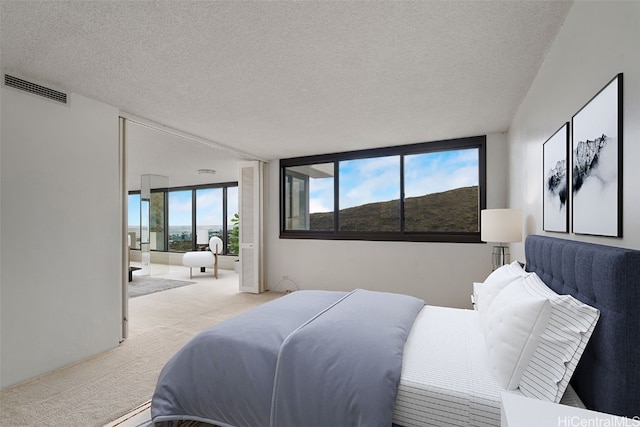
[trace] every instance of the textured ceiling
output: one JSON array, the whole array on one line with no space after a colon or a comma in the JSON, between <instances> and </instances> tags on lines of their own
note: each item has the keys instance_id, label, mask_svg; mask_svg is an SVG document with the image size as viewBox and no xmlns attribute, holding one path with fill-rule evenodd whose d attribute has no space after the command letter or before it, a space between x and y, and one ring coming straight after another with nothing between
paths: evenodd
<instances>
[{"instance_id":1,"label":"textured ceiling","mask_svg":"<svg viewBox=\"0 0 640 427\"><path fill-rule=\"evenodd\" d=\"M128 190L140 190L141 176L146 174L168 176L168 187L179 187L183 186L238 181L237 161L238 157L198 142L134 123L129 122L127 126L127 162ZM216 170L214 175L198 173L200 169Z\"/></svg>"},{"instance_id":2,"label":"textured ceiling","mask_svg":"<svg viewBox=\"0 0 640 427\"><path fill-rule=\"evenodd\" d=\"M506 131L572 4L566 1L468 1L337 1L325 2L303 1L272 2L234 1L64 1L2 1L0 58L2 71L111 104L126 112L265 159L270 159L402 144Z\"/></svg>"}]
</instances>

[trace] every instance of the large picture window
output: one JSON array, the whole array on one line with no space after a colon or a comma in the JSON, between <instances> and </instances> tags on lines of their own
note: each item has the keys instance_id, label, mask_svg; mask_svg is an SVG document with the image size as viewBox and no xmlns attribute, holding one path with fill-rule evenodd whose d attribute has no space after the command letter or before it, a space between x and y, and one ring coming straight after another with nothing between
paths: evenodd
<instances>
[{"instance_id":1,"label":"large picture window","mask_svg":"<svg viewBox=\"0 0 640 427\"><path fill-rule=\"evenodd\" d=\"M169 251L191 251L194 245L192 214L192 191L184 190L180 191L170 191L168 201L169 242Z\"/></svg>"},{"instance_id":2,"label":"large picture window","mask_svg":"<svg viewBox=\"0 0 640 427\"><path fill-rule=\"evenodd\" d=\"M187 252L205 247L212 236L219 236L226 244L222 254L237 255L237 229L231 219L238 214L238 189L236 181L231 183L211 184L195 186L152 190L150 201L141 201L139 190L130 192L128 199L128 232L132 239L131 249L139 249L142 238L149 241L151 250L156 251ZM147 221L141 220L148 217Z\"/></svg>"},{"instance_id":3,"label":"large picture window","mask_svg":"<svg viewBox=\"0 0 640 427\"><path fill-rule=\"evenodd\" d=\"M222 232L223 216L223 188L210 188L208 189L200 189L196 190L196 240L198 245L208 245L209 239L214 236L223 238Z\"/></svg>"},{"instance_id":4,"label":"large picture window","mask_svg":"<svg viewBox=\"0 0 640 427\"><path fill-rule=\"evenodd\" d=\"M401 232L400 185L400 155L360 159L339 161L338 222L338 231L359 232Z\"/></svg>"},{"instance_id":5,"label":"large picture window","mask_svg":"<svg viewBox=\"0 0 640 427\"><path fill-rule=\"evenodd\" d=\"M410 155L405 156L404 174L405 196L405 231L410 232L468 232L473 233L479 231L478 219L479 201L479 148L469 148Z\"/></svg>"},{"instance_id":6,"label":"large picture window","mask_svg":"<svg viewBox=\"0 0 640 427\"><path fill-rule=\"evenodd\" d=\"M281 238L294 238L431 241L456 242L480 242L479 211L485 207L485 166L486 136L475 137L358 151L281 160Z\"/></svg>"}]
</instances>

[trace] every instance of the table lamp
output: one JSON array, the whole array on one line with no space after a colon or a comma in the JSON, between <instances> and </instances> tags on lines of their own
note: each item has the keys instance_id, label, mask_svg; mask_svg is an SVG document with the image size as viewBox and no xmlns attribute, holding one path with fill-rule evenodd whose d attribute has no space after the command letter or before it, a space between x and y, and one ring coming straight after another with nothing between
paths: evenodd
<instances>
[{"instance_id":1,"label":"table lamp","mask_svg":"<svg viewBox=\"0 0 640 427\"><path fill-rule=\"evenodd\" d=\"M492 257L493 269L494 270L510 262L509 248L504 243L522 242L522 211L519 209L487 209L481 211L481 240L485 242L496 242L500 244L493 247Z\"/></svg>"},{"instance_id":2,"label":"table lamp","mask_svg":"<svg viewBox=\"0 0 640 427\"><path fill-rule=\"evenodd\" d=\"M208 246L209 242L209 237L208 230L204 229L198 229L196 232L196 243L197 247L201 250L203 250L202 247L207 246Z\"/></svg>"}]
</instances>

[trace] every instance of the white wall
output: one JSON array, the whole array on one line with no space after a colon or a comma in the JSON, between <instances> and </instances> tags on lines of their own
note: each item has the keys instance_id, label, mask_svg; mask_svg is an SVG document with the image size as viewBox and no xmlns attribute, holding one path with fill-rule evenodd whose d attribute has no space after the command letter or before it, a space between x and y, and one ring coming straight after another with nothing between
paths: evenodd
<instances>
[{"instance_id":1,"label":"white wall","mask_svg":"<svg viewBox=\"0 0 640 427\"><path fill-rule=\"evenodd\" d=\"M4 387L83 359L118 345L121 332L121 305L122 251L119 161L118 109L71 93L69 107L32 95L2 87L1 152L1 182L0 317L1 321L0 386Z\"/></svg>"},{"instance_id":2,"label":"white wall","mask_svg":"<svg viewBox=\"0 0 640 427\"><path fill-rule=\"evenodd\" d=\"M482 281L491 271L491 245L487 244L345 241L286 239L279 239L279 161L273 161L269 166L269 189L266 222L266 251L269 288L273 290L285 290L292 287L290 281L281 281L286 275L302 289L351 290L357 288L404 293L423 298L428 304L469 308L472 281ZM487 135L487 207L496 208L506 207L507 187L507 137L502 134Z\"/></svg>"},{"instance_id":3,"label":"white wall","mask_svg":"<svg viewBox=\"0 0 640 427\"><path fill-rule=\"evenodd\" d=\"M640 119L640 57L638 43L640 39L640 2L612 1L601 2L577 1L573 6L564 24L517 113L509 132L510 160L510 184L509 201L510 206L523 208L526 221L526 234L545 234L558 237L640 249L640 199L636 185L640 180ZM570 122L572 116L618 73L624 73L623 120L624 155L623 162L623 239L557 233L547 233L542 230L542 155L543 143L566 121ZM523 244L513 244L512 253L522 258Z\"/></svg>"}]
</instances>

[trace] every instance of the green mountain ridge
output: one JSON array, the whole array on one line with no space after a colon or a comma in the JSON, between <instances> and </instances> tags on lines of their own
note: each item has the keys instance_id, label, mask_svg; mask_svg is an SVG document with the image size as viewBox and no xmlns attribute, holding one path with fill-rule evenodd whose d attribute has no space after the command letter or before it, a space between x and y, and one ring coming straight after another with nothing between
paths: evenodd
<instances>
[{"instance_id":1,"label":"green mountain ridge","mask_svg":"<svg viewBox=\"0 0 640 427\"><path fill-rule=\"evenodd\" d=\"M412 232L478 232L478 186L472 186L416 197L405 198L405 231ZM381 232L399 231L400 223L400 203L399 199L389 201L372 203L340 210L339 214L341 231L374 231ZM333 211L324 213L314 213L310 215L310 230L333 231Z\"/></svg>"}]
</instances>

